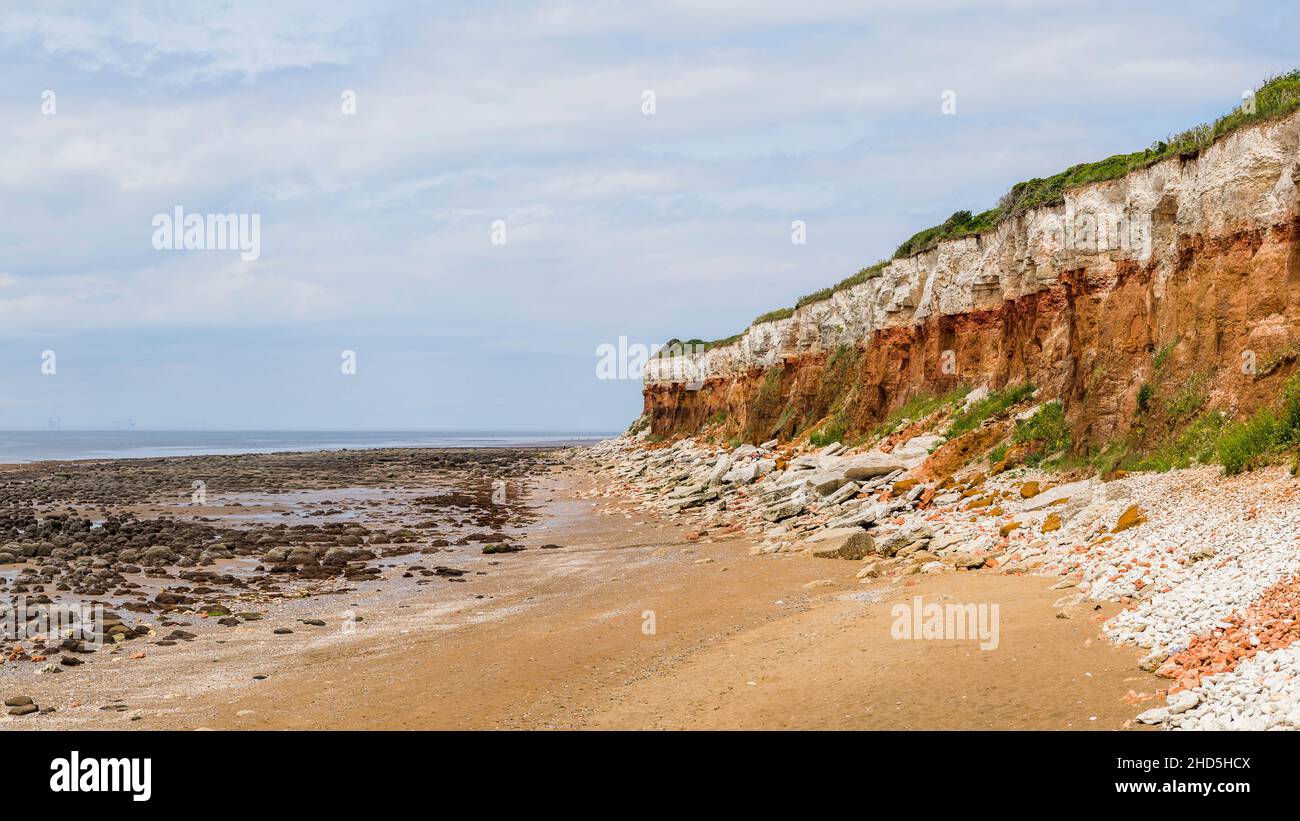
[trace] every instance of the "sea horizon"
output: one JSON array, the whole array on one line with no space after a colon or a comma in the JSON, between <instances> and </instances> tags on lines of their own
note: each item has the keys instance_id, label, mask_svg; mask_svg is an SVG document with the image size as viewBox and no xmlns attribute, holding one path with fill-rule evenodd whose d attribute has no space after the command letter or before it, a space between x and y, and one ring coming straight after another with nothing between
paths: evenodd
<instances>
[{"instance_id":1,"label":"sea horizon","mask_svg":"<svg viewBox=\"0 0 1300 821\"><path fill-rule=\"evenodd\" d=\"M0 430L0 464L22 464L31 462L217 455L233 455L299 451L353 450L413 447L448 448L553 446L587 444L618 435L617 431L478 430L348 430L312 429L212 430L190 429L32 429L24 430Z\"/></svg>"}]
</instances>

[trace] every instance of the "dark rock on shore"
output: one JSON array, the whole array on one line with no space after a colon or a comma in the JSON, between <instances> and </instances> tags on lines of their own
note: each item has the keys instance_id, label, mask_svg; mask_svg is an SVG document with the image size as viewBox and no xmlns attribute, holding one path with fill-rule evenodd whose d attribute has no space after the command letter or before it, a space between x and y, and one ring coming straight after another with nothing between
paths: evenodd
<instances>
[{"instance_id":1,"label":"dark rock on shore","mask_svg":"<svg viewBox=\"0 0 1300 821\"><path fill-rule=\"evenodd\" d=\"M392 578L393 557L480 548L487 554L518 552L524 547L501 542L506 532L518 533L536 519L524 491L530 478L513 479L506 502L493 497L498 477L533 477L558 460L556 450L512 449L402 449L107 460L7 466L0 484L0 564L11 566L0 591L33 604L86 603L106 608L95 632L109 652L147 635L152 646L167 647L199 637L185 628L231 627L263 617L259 612L231 613L234 605L274 608L280 598L340 594ZM38 672L59 672L78 665L96 648L85 639L0 645L10 663L43 665ZM211 509L247 507L240 517L191 508L191 485L199 476L208 484ZM452 567L415 566L404 574L464 583L468 573ZM314 494L277 513L287 519L272 519L263 498L289 492ZM347 495L330 500L322 492L335 487ZM397 491L356 495L358 487ZM322 619L300 619L304 625L327 627ZM409 488L428 488L416 496Z\"/></svg>"}]
</instances>

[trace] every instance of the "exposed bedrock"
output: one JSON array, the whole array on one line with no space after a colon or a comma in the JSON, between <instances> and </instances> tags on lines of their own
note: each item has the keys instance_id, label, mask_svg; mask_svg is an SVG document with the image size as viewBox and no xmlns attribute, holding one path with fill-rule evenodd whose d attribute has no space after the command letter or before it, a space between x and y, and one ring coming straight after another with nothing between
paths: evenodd
<instances>
[{"instance_id":1,"label":"exposed bedrock","mask_svg":"<svg viewBox=\"0 0 1300 821\"><path fill-rule=\"evenodd\" d=\"M1079 448L1127 434L1135 422L1139 391L1159 367L1163 385L1196 384L1210 406L1239 415L1275 398L1283 381L1293 372L1300 330L1300 114L1235 132L1193 157L1167 160L1121 179L1069 190L1062 205L1034 209L978 237L946 241L930 252L891 262L881 276L800 308L789 318L753 325L736 342L690 356L657 358L647 366L644 399L653 433L673 437L695 434L706 422L749 442L793 437L825 421L831 412L853 432L864 432L918 393L943 393L959 385L997 387L1029 381L1063 402Z\"/></svg>"}]
</instances>

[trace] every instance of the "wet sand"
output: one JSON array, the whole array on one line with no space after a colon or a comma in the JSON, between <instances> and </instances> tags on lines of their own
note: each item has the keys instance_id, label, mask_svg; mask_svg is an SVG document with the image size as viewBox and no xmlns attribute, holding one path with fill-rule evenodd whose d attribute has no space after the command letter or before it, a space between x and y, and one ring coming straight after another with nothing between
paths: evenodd
<instances>
[{"instance_id":1,"label":"wet sand","mask_svg":"<svg viewBox=\"0 0 1300 821\"><path fill-rule=\"evenodd\" d=\"M746 538L688 540L686 527L649 519L626 502L590 497L600 485L585 466L565 466L538 480L531 491L538 521L527 529L524 552L466 560L467 583L400 584L402 567L429 557L389 561L381 579L347 593L288 601L267 618L172 647L150 648L144 659L97 660L63 676L30 676L24 691L58 711L36 717L41 726L157 729L706 728L983 728L1118 729L1143 708L1125 694L1155 691L1160 681L1137 669L1133 650L1113 647L1100 637L1098 621L1112 609L1070 619L1054 618L1052 579L968 572L861 583L853 577L860 564L794 555L750 556ZM890 633L892 604L923 600L997 603L1001 617L998 649L980 650L977 641L895 640ZM303 625L303 617L326 621L324 628Z\"/></svg>"}]
</instances>

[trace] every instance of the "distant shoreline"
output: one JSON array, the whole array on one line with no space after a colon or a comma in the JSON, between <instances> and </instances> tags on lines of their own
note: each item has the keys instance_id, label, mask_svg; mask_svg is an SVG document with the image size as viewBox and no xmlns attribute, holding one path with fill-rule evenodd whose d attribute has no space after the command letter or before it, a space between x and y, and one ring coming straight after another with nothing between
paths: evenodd
<instances>
[{"instance_id":1,"label":"distant shoreline","mask_svg":"<svg viewBox=\"0 0 1300 821\"><path fill-rule=\"evenodd\" d=\"M195 456L226 456L280 453L411 448L509 448L582 446L615 436L614 432L477 431L238 431L0 431L0 465L128 459L148 459Z\"/></svg>"}]
</instances>

